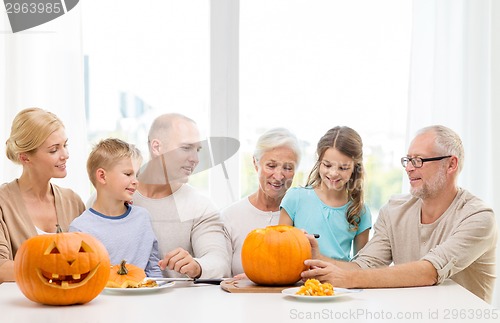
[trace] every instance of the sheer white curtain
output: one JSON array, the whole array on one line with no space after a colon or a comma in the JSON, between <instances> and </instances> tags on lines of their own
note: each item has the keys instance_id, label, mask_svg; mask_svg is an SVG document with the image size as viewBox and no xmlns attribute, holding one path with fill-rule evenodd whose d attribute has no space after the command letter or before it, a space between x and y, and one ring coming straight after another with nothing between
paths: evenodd
<instances>
[{"instance_id":1,"label":"sheer white curtain","mask_svg":"<svg viewBox=\"0 0 500 323\"><path fill-rule=\"evenodd\" d=\"M455 130L462 138L465 149L465 161L459 184L485 201L496 210L497 224L499 223L500 203L498 196L500 189L499 172L493 165L498 164L500 131L498 126L495 127L494 120L498 120L499 108L499 100L495 90L499 88L498 66L500 29L498 23L500 6L492 0L418 0L413 3L413 18L412 53L410 77L407 137L408 142L418 129L431 124L443 124ZM495 303L499 304L500 300L496 297ZM500 288L497 282L496 294Z\"/></svg>"},{"instance_id":2,"label":"sheer white curtain","mask_svg":"<svg viewBox=\"0 0 500 323\"><path fill-rule=\"evenodd\" d=\"M83 61L81 47L81 26L80 5L64 15L50 22L20 33L12 33L6 15L2 12L0 18L0 62L1 66L0 81L0 137L1 150L0 165L0 183L9 182L20 175L21 168L8 160L5 155L5 142L10 133L11 122L16 114L22 109L35 106L51 111L60 117L65 125L69 141L70 160L68 162L68 175L65 179L55 180L56 184L73 189L84 199L88 196L90 187L88 178L86 174L87 145L86 122L85 118L83 76Z\"/></svg>"}]
</instances>

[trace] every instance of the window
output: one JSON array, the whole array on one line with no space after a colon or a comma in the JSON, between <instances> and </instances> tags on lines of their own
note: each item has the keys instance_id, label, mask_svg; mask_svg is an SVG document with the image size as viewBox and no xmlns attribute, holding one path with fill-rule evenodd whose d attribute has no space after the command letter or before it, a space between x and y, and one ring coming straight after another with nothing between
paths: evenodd
<instances>
[{"instance_id":1,"label":"window","mask_svg":"<svg viewBox=\"0 0 500 323\"><path fill-rule=\"evenodd\" d=\"M242 147L240 156L243 169L250 167L255 142L260 134L271 127L282 126L291 129L303 143L303 156L294 185L304 185L315 159L315 151L318 140L329 129L338 125L348 126L359 132L364 142L364 161L366 169L365 196L367 203L374 213L385 203L390 195L401 192L402 171L399 159L405 152L404 142L405 136L409 63L410 57L411 1L390 0L380 1L363 0L351 1L311 0L240 0L240 129ZM256 191L257 186L255 172L242 170L242 196Z\"/></svg>"},{"instance_id":2,"label":"window","mask_svg":"<svg viewBox=\"0 0 500 323\"><path fill-rule=\"evenodd\" d=\"M140 148L146 161L148 160L147 137L150 124L157 115L169 112L178 112L194 119L198 124L202 133L206 135L208 130L209 88L209 3L205 1L164 1L146 0L141 2L126 0L108 0L103 2L95 1L82 1L83 31L83 47L85 58L86 107L89 143L93 144L103 138L114 136L135 144ZM206 188L207 174L200 173L191 179Z\"/></svg>"},{"instance_id":3,"label":"window","mask_svg":"<svg viewBox=\"0 0 500 323\"><path fill-rule=\"evenodd\" d=\"M367 173L366 198L370 207L377 209L393 194L400 192L402 171L398 160L404 153L404 142L410 46L411 1L387 0L383 1L279 0L242 0L238 2L176 1L146 1L140 2L111 0L103 3L88 1L82 2L86 84L86 100L89 140L92 144L102 137L114 135L138 145L147 157L147 130L154 117L164 112L181 112L196 120L206 137L225 124L216 122L221 115L214 96L232 95L238 99L238 120L228 120L239 124L239 169L229 169L230 177L240 188L233 186L235 200L256 190L257 181L251 160L256 139L263 131L276 126L284 126L295 132L303 145L303 156L294 185L303 185L314 162L316 143L327 130L337 125L347 125L358 131L364 140ZM229 66L229 73L240 76L236 82L226 79L224 94L214 88L214 83L226 77L224 67L218 75L213 61L225 63L227 52L236 53L238 63ZM235 42L228 41L216 51L220 33L238 31ZM214 180L202 172L190 182L207 190L207 182ZM226 193L212 187L212 197ZM226 5L227 13L214 17L214 11L220 12ZM223 111L229 114L234 107L229 104ZM218 206L222 207L231 202L227 198ZM223 172L216 170L219 178ZM223 178L219 184L226 186Z\"/></svg>"}]
</instances>

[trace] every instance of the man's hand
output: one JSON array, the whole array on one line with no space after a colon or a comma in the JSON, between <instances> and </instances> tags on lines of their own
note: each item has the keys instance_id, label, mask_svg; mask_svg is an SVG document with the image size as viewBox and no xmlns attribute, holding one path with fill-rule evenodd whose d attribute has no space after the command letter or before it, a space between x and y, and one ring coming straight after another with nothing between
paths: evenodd
<instances>
[{"instance_id":1,"label":"man's hand","mask_svg":"<svg viewBox=\"0 0 500 323\"><path fill-rule=\"evenodd\" d=\"M314 278L319 280L321 282L328 282L337 287L350 288L357 286L353 286L351 276L353 272L348 270L345 270L329 262L324 261L315 259L305 260L305 264L310 267L310 269L302 272L301 275L303 280L306 280L310 278Z\"/></svg>"},{"instance_id":2,"label":"man's hand","mask_svg":"<svg viewBox=\"0 0 500 323\"><path fill-rule=\"evenodd\" d=\"M197 261L185 250L181 248L176 248L165 255L163 259L159 261L159 265L162 270L164 270L167 268L188 276L192 278L197 278L201 276L202 271L201 267Z\"/></svg>"}]
</instances>

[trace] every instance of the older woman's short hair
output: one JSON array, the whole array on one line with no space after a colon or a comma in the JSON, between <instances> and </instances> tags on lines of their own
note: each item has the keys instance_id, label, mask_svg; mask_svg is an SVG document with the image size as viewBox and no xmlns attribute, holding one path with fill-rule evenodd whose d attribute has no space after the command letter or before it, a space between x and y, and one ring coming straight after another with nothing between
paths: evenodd
<instances>
[{"instance_id":1,"label":"older woman's short hair","mask_svg":"<svg viewBox=\"0 0 500 323\"><path fill-rule=\"evenodd\" d=\"M286 147L290 149L294 152L297 157L297 164L300 162L301 154L300 146L297 137L289 130L285 128L272 128L264 133L258 138L254 152L254 157L256 161L259 161L262 156L267 152L273 149L280 147Z\"/></svg>"}]
</instances>

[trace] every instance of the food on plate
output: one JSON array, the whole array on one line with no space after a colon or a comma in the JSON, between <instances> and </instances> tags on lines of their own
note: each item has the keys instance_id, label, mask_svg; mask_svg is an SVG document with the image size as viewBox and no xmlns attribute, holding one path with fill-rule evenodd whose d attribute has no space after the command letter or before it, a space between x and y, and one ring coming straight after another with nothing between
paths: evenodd
<instances>
[{"instance_id":1,"label":"food on plate","mask_svg":"<svg viewBox=\"0 0 500 323\"><path fill-rule=\"evenodd\" d=\"M158 287L158 285L156 281L152 279L147 279L139 284L138 287L141 288L146 287L144 288Z\"/></svg>"},{"instance_id":2,"label":"food on plate","mask_svg":"<svg viewBox=\"0 0 500 323\"><path fill-rule=\"evenodd\" d=\"M296 293L297 295L312 296L330 296L334 295L334 291L333 286L329 283L320 283L320 281L316 279L308 279L303 286L302 285Z\"/></svg>"},{"instance_id":3,"label":"food on plate","mask_svg":"<svg viewBox=\"0 0 500 323\"><path fill-rule=\"evenodd\" d=\"M112 266L111 267L110 275L106 287L117 288L133 288L144 287L142 285L146 277L146 275L143 269L131 264L126 263L126 260L122 260L120 264Z\"/></svg>"}]
</instances>

